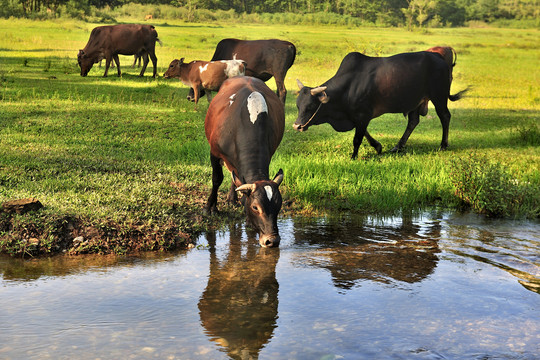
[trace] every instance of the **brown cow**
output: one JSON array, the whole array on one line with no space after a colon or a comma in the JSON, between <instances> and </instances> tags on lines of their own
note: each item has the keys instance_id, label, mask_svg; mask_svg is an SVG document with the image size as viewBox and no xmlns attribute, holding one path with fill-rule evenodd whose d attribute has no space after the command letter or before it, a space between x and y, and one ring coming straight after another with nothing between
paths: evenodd
<instances>
[{"instance_id":1,"label":"brown cow","mask_svg":"<svg viewBox=\"0 0 540 360\"><path fill-rule=\"evenodd\" d=\"M259 232L259 244L264 247L279 246L280 239L277 223L277 217L282 205L282 198L278 187L283 179L283 173L280 169L272 181L269 177L269 167L272 156L279 145L283 136L285 120L283 103L260 79L242 76L229 79L224 82L219 92L209 106L205 120L205 133L210 145L210 156L212 167L212 190L206 205L206 213L217 212L217 196L219 187L223 180L222 163L232 173L233 185L229 194L229 201L236 201L235 189L243 194L241 199L248 222Z\"/></svg>"},{"instance_id":2,"label":"brown cow","mask_svg":"<svg viewBox=\"0 0 540 360\"><path fill-rule=\"evenodd\" d=\"M144 63L139 76L143 76L149 61L148 57L142 54L148 54L153 64L153 77L156 77L157 67L157 58L155 54L155 44L157 40L161 44L154 26L150 25L126 24L106 26L95 27L92 31L86 47L78 52L78 62L81 69L81 76L86 76L94 64L106 58L106 66L104 77L106 77L112 60L116 63L118 76L121 76L120 65L118 55L142 55L144 60Z\"/></svg>"},{"instance_id":3,"label":"brown cow","mask_svg":"<svg viewBox=\"0 0 540 360\"><path fill-rule=\"evenodd\" d=\"M164 78L179 78L185 85L194 89L194 100L197 105L202 90L206 90L208 101L211 102L211 91L217 91L225 80L231 77L238 76L243 76L245 73L245 63L241 60L206 61L201 61L197 60L189 63L184 63L184 58L179 59L181 60L176 59L171 62L168 69L164 74Z\"/></svg>"},{"instance_id":4,"label":"brown cow","mask_svg":"<svg viewBox=\"0 0 540 360\"><path fill-rule=\"evenodd\" d=\"M288 70L293 65L296 55L296 47L290 42L276 39L262 40L253 40L223 39L217 45L211 61L226 60L238 58L243 60L247 63L246 72L246 76L250 76L258 78L266 82L273 76L275 80L277 88L277 94L283 103L285 103L287 91L285 87L284 80ZM187 98L191 100L191 91Z\"/></svg>"}]
</instances>

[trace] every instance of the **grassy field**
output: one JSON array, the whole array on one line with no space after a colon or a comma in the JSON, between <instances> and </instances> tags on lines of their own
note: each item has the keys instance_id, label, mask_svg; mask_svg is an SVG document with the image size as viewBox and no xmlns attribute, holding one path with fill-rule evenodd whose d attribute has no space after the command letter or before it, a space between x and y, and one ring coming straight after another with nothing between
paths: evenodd
<instances>
[{"instance_id":1,"label":"grassy field","mask_svg":"<svg viewBox=\"0 0 540 360\"><path fill-rule=\"evenodd\" d=\"M540 31L481 28L435 29L419 33L396 29L307 26L280 26L175 23L171 21L154 23L164 46L157 48L159 78L151 79L151 63L144 78L136 77L140 70L130 68L132 57L120 57L124 76L117 78L115 68L103 79L104 68L94 67L87 78L80 77L76 59L77 51L85 46L94 24L65 20L54 21L0 20L0 175L0 202L34 196L46 206L41 211L20 215L0 213L0 251L14 253L56 252L66 248L71 252L118 252L174 248L196 232L225 221L243 219L240 209L225 206L224 196L229 184L226 176L218 206L223 210L222 217L204 217L201 211L211 187L209 150L204 133L204 119L209 102L202 98L197 109L185 99L189 89L177 81L161 78L171 59L181 58L209 60L218 41L227 37L250 39L276 37L294 42L299 53L287 76L286 133L270 167L272 174L282 167L286 175L282 188L285 201L283 213L291 216L329 213L342 210L383 215L414 211L433 206L457 208L463 205L462 188L481 181L474 193L478 195L486 182L495 189L487 198L515 203L514 210L501 215L538 217L540 180L540 66ZM452 115L448 151L436 152L441 139L441 126L432 106L409 140L405 152L397 155L388 153L405 131L406 121L401 114L387 114L370 122L369 132L384 145L380 156L364 141L356 161L350 160L353 132L337 133L328 125L316 126L301 134L291 129L296 117L295 94L297 77L306 85L315 86L332 77L346 53L356 50L374 56L386 56L401 52L423 50L436 45L451 45L458 53L451 93L473 86L467 97L449 105ZM82 235L85 241L74 245L71 239ZM463 173L464 165L475 165L474 171ZM118 19L123 22L138 22L134 19ZM266 84L275 89L273 78ZM481 206L476 210L491 213Z\"/></svg>"}]
</instances>

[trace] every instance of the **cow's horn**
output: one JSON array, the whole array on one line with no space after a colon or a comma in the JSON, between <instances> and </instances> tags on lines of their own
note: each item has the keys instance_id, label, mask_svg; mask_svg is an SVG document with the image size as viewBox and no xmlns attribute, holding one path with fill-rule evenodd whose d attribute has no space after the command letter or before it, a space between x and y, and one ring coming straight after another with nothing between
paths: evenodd
<instances>
[{"instance_id":1,"label":"cow's horn","mask_svg":"<svg viewBox=\"0 0 540 360\"><path fill-rule=\"evenodd\" d=\"M235 189L235 191L255 191L256 187L256 185L254 184L243 184Z\"/></svg>"},{"instance_id":2,"label":"cow's horn","mask_svg":"<svg viewBox=\"0 0 540 360\"><path fill-rule=\"evenodd\" d=\"M325 86L319 86L321 87L313 88L311 91L311 95L314 96L315 96L325 91L328 88Z\"/></svg>"},{"instance_id":3,"label":"cow's horn","mask_svg":"<svg viewBox=\"0 0 540 360\"><path fill-rule=\"evenodd\" d=\"M299 88L301 90L304 86L300 80L298 79L296 80Z\"/></svg>"},{"instance_id":4,"label":"cow's horn","mask_svg":"<svg viewBox=\"0 0 540 360\"><path fill-rule=\"evenodd\" d=\"M276 175L273 180L273 182L274 182L279 186L283 180L284 174L282 169L279 169L278 173Z\"/></svg>"}]
</instances>

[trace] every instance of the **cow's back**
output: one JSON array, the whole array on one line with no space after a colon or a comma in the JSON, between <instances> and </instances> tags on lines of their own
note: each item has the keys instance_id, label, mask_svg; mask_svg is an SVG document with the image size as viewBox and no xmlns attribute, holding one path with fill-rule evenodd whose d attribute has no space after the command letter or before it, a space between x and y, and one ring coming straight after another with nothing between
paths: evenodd
<instances>
[{"instance_id":1,"label":"cow's back","mask_svg":"<svg viewBox=\"0 0 540 360\"><path fill-rule=\"evenodd\" d=\"M260 80L252 77L236 77L227 80L223 83L219 91L210 104L205 121L205 133L211 147L211 153L215 156L223 159L228 167L236 168L235 159L259 151L265 152L271 157L277 148L283 136L285 120L283 106L277 95ZM258 93L265 99L263 104L260 96L253 93Z\"/></svg>"},{"instance_id":2,"label":"cow's back","mask_svg":"<svg viewBox=\"0 0 540 360\"><path fill-rule=\"evenodd\" d=\"M342 62L335 76L324 84L329 86L328 93L331 97L338 91L343 97L343 101L353 107L360 107L369 111L376 117L384 113L398 113L411 111L419 105L423 99L444 98L448 96L450 90L449 75L450 70L445 61L439 54L422 51L421 52L405 53L387 57L371 57L358 53L349 53Z\"/></svg>"},{"instance_id":3,"label":"cow's back","mask_svg":"<svg viewBox=\"0 0 540 360\"><path fill-rule=\"evenodd\" d=\"M223 60L241 59L247 63L246 70L246 75L256 77L266 81L276 74L277 71L285 73L293 65L296 55L296 47L290 42L277 39L261 40L242 40L229 38L221 40L216 47L212 61Z\"/></svg>"}]
</instances>

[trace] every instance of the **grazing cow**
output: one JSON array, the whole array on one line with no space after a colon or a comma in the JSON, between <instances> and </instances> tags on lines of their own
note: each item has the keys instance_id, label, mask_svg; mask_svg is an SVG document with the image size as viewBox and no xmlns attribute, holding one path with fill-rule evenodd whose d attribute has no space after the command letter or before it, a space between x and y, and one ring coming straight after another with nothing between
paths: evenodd
<instances>
[{"instance_id":1,"label":"grazing cow","mask_svg":"<svg viewBox=\"0 0 540 360\"><path fill-rule=\"evenodd\" d=\"M467 89L450 96L450 69L438 53L422 52L400 54L389 57L371 57L355 52L349 53L343 60L336 74L322 85L315 88L306 87L299 81L300 92L297 99L298 117L294 125L297 130L307 130L310 125L328 123L336 130L341 132L356 129L353 144L352 160L357 157L359 147L364 136L373 147L381 154L382 145L370 136L366 129L370 120L386 113L408 113L409 119L406 131L392 151L398 151L403 148L411 133L419 122L419 117L427 100L431 100L441 121L443 132L440 149L446 149L448 145L448 130L451 116L447 106L447 100L457 101Z\"/></svg>"},{"instance_id":2,"label":"grazing cow","mask_svg":"<svg viewBox=\"0 0 540 360\"><path fill-rule=\"evenodd\" d=\"M92 31L86 47L78 52L78 62L81 69L81 76L86 76L94 64L106 58L106 66L104 76L106 78L112 59L116 64L119 77L121 75L120 65L118 55L143 55L144 63L139 76L143 76L149 61L148 55L153 62L153 77L156 77L157 67L157 59L155 53L155 44L157 40L161 44L154 26L150 25L126 24L106 26L95 27Z\"/></svg>"},{"instance_id":3,"label":"grazing cow","mask_svg":"<svg viewBox=\"0 0 540 360\"><path fill-rule=\"evenodd\" d=\"M261 80L251 77L235 77L225 81L208 109L205 121L205 131L210 147L212 170L212 190L205 208L207 213L217 212L217 199L218 189L223 180L222 162L232 174L233 182L228 199L232 202L236 201L236 191L243 193L242 200L248 222L259 232L259 244L264 247L279 246L280 239L277 223L277 218L282 202L279 186L283 179L283 172L281 168L273 180L269 180L269 166L271 158L281 141L284 131L284 107L280 100Z\"/></svg>"},{"instance_id":4,"label":"grazing cow","mask_svg":"<svg viewBox=\"0 0 540 360\"><path fill-rule=\"evenodd\" d=\"M211 61L224 60L228 60L236 58L242 59L247 63L246 72L246 76L250 76L258 78L266 82L273 76L275 78L277 89L277 93L282 102L285 103L287 91L284 84L284 80L288 70L293 65L296 54L296 48L291 42L274 39L266 40L251 40L223 39L218 44ZM192 93L187 97L191 100Z\"/></svg>"},{"instance_id":5,"label":"grazing cow","mask_svg":"<svg viewBox=\"0 0 540 360\"><path fill-rule=\"evenodd\" d=\"M207 95L209 103L211 100L211 91L217 91L225 80L231 77L238 76L243 76L245 72L245 63L241 60L205 61L193 61L189 63L183 63L184 57L179 60L175 59L170 64L168 69L164 74L164 78L179 78L186 86L190 86L194 91L194 100L197 105L200 96L204 95L203 89L208 91Z\"/></svg>"}]
</instances>

